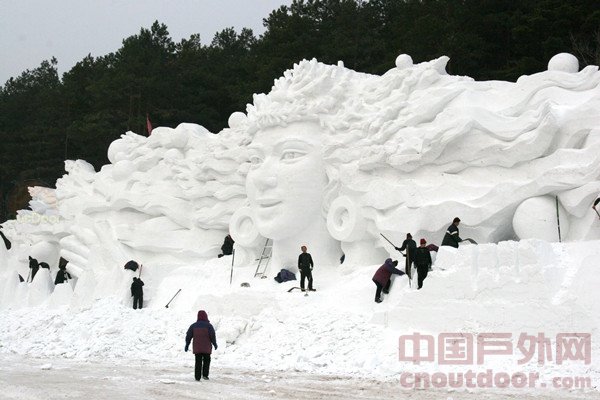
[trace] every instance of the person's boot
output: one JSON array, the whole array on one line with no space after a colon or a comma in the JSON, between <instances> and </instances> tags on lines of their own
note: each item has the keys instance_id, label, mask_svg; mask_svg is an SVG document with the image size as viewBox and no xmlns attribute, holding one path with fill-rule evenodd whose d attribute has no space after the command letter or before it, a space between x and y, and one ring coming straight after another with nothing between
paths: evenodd
<instances>
[{"instance_id":1,"label":"person's boot","mask_svg":"<svg viewBox=\"0 0 600 400\"><path fill-rule=\"evenodd\" d=\"M209 377L208 376L204 376L203 379L205 380L209 380Z\"/></svg>"},{"instance_id":2,"label":"person's boot","mask_svg":"<svg viewBox=\"0 0 600 400\"><path fill-rule=\"evenodd\" d=\"M376 299L375 300L376 303L381 303L382 301L382 299L380 298L378 298Z\"/></svg>"}]
</instances>

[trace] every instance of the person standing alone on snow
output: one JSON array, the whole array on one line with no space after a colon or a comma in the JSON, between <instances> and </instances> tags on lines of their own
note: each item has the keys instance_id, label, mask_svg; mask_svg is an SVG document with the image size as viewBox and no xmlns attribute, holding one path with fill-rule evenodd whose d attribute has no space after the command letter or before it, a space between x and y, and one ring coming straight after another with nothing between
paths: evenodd
<instances>
[{"instance_id":1,"label":"person standing alone on snow","mask_svg":"<svg viewBox=\"0 0 600 400\"><path fill-rule=\"evenodd\" d=\"M193 352L195 356L195 378L197 382L202 378L208 381L209 377L210 362L211 360L212 345L216 351L218 347L217 343L215 331L208 319L207 314L204 310L200 310L197 315L197 321L189 327L186 337L185 353L189 350L190 341L193 339Z\"/></svg>"},{"instance_id":2,"label":"person standing alone on snow","mask_svg":"<svg viewBox=\"0 0 600 400\"><path fill-rule=\"evenodd\" d=\"M426 241L423 237L420 241L420 246L415 251L415 265L417 269L418 277L418 289L422 289L423 282L427 276L429 268L431 267L432 263L431 255L429 250L426 245Z\"/></svg>"},{"instance_id":3,"label":"person standing alone on snow","mask_svg":"<svg viewBox=\"0 0 600 400\"><path fill-rule=\"evenodd\" d=\"M448 228L443 239L441 246L449 246L457 248L459 247L459 242L463 241L459 236L459 231L458 227L460 220L457 216L453 221L453 222Z\"/></svg>"},{"instance_id":4,"label":"person standing alone on snow","mask_svg":"<svg viewBox=\"0 0 600 400\"><path fill-rule=\"evenodd\" d=\"M382 302L381 296L381 292L385 293L385 294L389 293L391 282L391 275L393 274L404 275L404 272L396 268L398 261L394 261L393 262L391 258L387 258L384 263L376 272L372 279L376 286L375 302L379 303Z\"/></svg>"},{"instance_id":5,"label":"person standing alone on snow","mask_svg":"<svg viewBox=\"0 0 600 400\"><path fill-rule=\"evenodd\" d=\"M305 291L305 278L308 278L308 291L314 291L313 286L313 281L312 272L314 265L314 263L310 253L307 253L307 249L306 245L301 247L302 252L299 256L298 261L298 268L300 272L301 276L300 285L302 291Z\"/></svg>"},{"instance_id":6,"label":"person standing alone on snow","mask_svg":"<svg viewBox=\"0 0 600 400\"><path fill-rule=\"evenodd\" d=\"M138 309L136 308L142 309L143 301L143 288L144 284L142 280L136 277L133 277L133 281L131 285L131 293L133 297L133 309Z\"/></svg>"}]
</instances>

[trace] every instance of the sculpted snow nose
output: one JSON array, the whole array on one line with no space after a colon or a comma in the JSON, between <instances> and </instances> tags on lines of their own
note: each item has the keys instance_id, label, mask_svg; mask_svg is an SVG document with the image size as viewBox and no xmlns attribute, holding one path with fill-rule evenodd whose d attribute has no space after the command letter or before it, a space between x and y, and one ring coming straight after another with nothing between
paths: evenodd
<instances>
[{"instance_id":1,"label":"sculpted snow nose","mask_svg":"<svg viewBox=\"0 0 600 400\"><path fill-rule=\"evenodd\" d=\"M263 175L257 176L254 180L254 182L257 188L262 191L267 190L273 188L277 186L277 180L274 175L265 174Z\"/></svg>"}]
</instances>

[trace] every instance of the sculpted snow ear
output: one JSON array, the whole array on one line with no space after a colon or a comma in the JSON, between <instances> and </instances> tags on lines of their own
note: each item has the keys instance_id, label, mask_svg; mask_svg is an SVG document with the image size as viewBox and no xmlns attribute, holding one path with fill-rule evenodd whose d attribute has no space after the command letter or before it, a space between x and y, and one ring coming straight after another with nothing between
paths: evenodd
<instances>
[{"instance_id":1,"label":"sculpted snow ear","mask_svg":"<svg viewBox=\"0 0 600 400\"><path fill-rule=\"evenodd\" d=\"M235 242L244 247L255 247L264 239L260 234L255 223L253 213L251 207L243 207L234 212L230 220L229 231Z\"/></svg>"},{"instance_id":2,"label":"sculpted snow ear","mask_svg":"<svg viewBox=\"0 0 600 400\"><path fill-rule=\"evenodd\" d=\"M366 221L358 204L350 198L346 196L339 196L331 204L328 212L327 221L327 228L332 237L343 242L352 242L362 239L366 231Z\"/></svg>"}]
</instances>

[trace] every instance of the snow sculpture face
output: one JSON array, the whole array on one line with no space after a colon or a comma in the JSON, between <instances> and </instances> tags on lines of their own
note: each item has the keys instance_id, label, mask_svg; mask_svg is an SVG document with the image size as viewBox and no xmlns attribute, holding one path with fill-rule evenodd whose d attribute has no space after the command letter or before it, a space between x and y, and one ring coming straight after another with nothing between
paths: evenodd
<instances>
[{"instance_id":1,"label":"snow sculpture face","mask_svg":"<svg viewBox=\"0 0 600 400\"><path fill-rule=\"evenodd\" d=\"M249 157L251 166L246 179L247 194L255 216L255 221L261 235L273 239L281 239L289 237L304 229L318 218L322 218L322 199L328 181L323 161L321 140L323 136L322 129L315 122L296 122L284 127L278 126L266 128L258 132L249 146L250 153Z\"/></svg>"}]
</instances>

